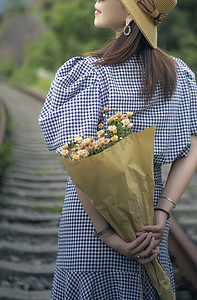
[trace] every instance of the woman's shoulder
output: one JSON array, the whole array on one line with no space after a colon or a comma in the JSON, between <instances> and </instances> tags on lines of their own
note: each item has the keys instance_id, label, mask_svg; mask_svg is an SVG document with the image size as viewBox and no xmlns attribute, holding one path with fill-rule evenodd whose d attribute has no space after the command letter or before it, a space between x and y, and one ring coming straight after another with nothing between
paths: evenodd
<instances>
[{"instance_id":1,"label":"woman's shoulder","mask_svg":"<svg viewBox=\"0 0 197 300\"><path fill-rule=\"evenodd\" d=\"M177 72L179 77L181 77L182 81L185 77L186 80L190 80L195 81L195 75L194 73L184 61L179 58L173 57L173 58L177 64Z\"/></svg>"},{"instance_id":2,"label":"woman's shoulder","mask_svg":"<svg viewBox=\"0 0 197 300\"><path fill-rule=\"evenodd\" d=\"M90 56L85 58L81 56L77 56L72 58L67 61L60 67L56 73L55 78L58 81L67 79L65 80L75 81L81 78L98 79L101 75L99 71L99 69L94 63L98 60L95 58Z\"/></svg>"}]
</instances>

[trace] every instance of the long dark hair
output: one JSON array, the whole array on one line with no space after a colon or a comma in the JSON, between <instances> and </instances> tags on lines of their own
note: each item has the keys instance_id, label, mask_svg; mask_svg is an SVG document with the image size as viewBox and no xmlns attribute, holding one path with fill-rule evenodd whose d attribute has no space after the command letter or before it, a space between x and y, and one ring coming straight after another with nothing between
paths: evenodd
<instances>
[{"instance_id":1,"label":"long dark hair","mask_svg":"<svg viewBox=\"0 0 197 300\"><path fill-rule=\"evenodd\" d=\"M147 102L151 100L153 96L158 82L162 83L161 84L162 90L165 99L171 99L176 87L177 78L176 65L175 61L166 53L159 48L155 49L151 48L151 47L137 26L134 21L130 25L132 31L130 35L126 37L123 32L119 37L115 38L110 42L104 47L104 48L85 54L100 58L102 58L94 64L99 65L111 65L122 64L134 55L142 58L143 76L141 93L145 96Z\"/></svg>"}]
</instances>

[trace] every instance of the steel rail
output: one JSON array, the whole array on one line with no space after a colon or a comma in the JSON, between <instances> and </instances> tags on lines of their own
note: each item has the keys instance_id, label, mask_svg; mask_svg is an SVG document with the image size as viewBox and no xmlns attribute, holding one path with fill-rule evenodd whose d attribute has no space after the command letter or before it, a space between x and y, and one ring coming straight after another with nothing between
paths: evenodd
<instances>
[{"instance_id":1,"label":"steel rail","mask_svg":"<svg viewBox=\"0 0 197 300\"><path fill-rule=\"evenodd\" d=\"M194 244L177 223L173 217L172 216L171 221L169 236L169 252L170 254L175 260L176 265L178 266L185 276L186 278L194 287L197 291L197 249L195 245ZM43 97L44 99L43 95L39 95L39 94L32 91L25 87L21 86L18 84L13 87L25 93L30 95L43 103L44 102Z\"/></svg>"},{"instance_id":2,"label":"steel rail","mask_svg":"<svg viewBox=\"0 0 197 300\"><path fill-rule=\"evenodd\" d=\"M177 223L174 218L171 218L171 222L169 238L169 249L170 255L174 257L175 258L175 262L180 269L183 273L189 282L193 284L194 287L197 291L197 248Z\"/></svg>"},{"instance_id":3,"label":"steel rail","mask_svg":"<svg viewBox=\"0 0 197 300\"><path fill-rule=\"evenodd\" d=\"M0 146L2 145L5 137L6 127L6 110L3 102L0 98Z\"/></svg>"}]
</instances>

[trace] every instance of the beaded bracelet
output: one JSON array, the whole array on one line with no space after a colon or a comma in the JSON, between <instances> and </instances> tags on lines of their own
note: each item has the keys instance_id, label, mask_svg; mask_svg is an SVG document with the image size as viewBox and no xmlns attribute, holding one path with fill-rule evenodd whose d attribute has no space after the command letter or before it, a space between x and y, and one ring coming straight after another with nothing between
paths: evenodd
<instances>
[{"instance_id":1,"label":"beaded bracelet","mask_svg":"<svg viewBox=\"0 0 197 300\"><path fill-rule=\"evenodd\" d=\"M158 207L154 208L154 211L160 211L164 212L168 215L167 219L171 218L170 217L170 213L165 210L161 208L156 208Z\"/></svg>"},{"instance_id":2,"label":"beaded bracelet","mask_svg":"<svg viewBox=\"0 0 197 300\"><path fill-rule=\"evenodd\" d=\"M109 225L101 231L97 233L97 232L94 233L96 237L99 237L104 234L111 229L112 229L111 225Z\"/></svg>"},{"instance_id":3,"label":"beaded bracelet","mask_svg":"<svg viewBox=\"0 0 197 300\"><path fill-rule=\"evenodd\" d=\"M169 201L173 204L173 209L177 208L176 207L176 205L174 201L168 197L164 196L162 196L159 198L163 198Z\"/></svg>"}]
</instances>

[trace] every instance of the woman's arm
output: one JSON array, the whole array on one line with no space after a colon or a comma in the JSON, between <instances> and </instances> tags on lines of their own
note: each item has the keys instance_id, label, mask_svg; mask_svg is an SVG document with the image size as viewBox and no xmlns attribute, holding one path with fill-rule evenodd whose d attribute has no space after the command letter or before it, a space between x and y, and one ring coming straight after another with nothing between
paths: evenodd
<instances>
[{"instance_id":1,"label":"woman's arm","mask_svg":"<svg viewBox=\"0 0 197 300\"><path fill-rule=\"evenodd\" d=\"M197 136L191 136L191 147L188 156L175 161L172 165L171 169L168 176L165 187L163 191L162 196L168 197L168 198L172 199L175 204L176 204L188 185L197 167ZM152 232L155 237L156 241L156 246L162 241L167 217L167 215L165 212L157 210L154 214L154 226L145 226L144 229L148 232ZM160 198L157 205L158 208L161 208L169 212L173 209L173 203L164 198Z\"/></svg>"},{"instance_id":2,"label":"woman's arm","mask_svg":"<svg viewBox=\"0 0 197 300\"><path fill-rule=\"evenodd\" d=\"M129 258L136 258L139 253L143 251L144 256L137 260L141 263L144 264L149 262L153 260L159 253L158 247L155 247L155 239L150 231L147 235L147 233L143 233L133 241L131 243L127 243L117 234L112 230L108 230L106 233L100 236L100 239L109 246L115 250L121 253ZM89 199L81 190L76 187L76 189L79 199L92 222L97 232L101 231L108 226L107 222L104 218L95 208L91 203Z\"/></svg>"}]
</instances>

